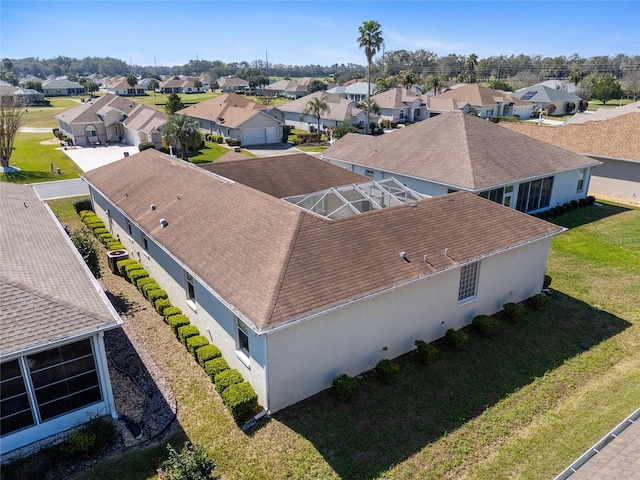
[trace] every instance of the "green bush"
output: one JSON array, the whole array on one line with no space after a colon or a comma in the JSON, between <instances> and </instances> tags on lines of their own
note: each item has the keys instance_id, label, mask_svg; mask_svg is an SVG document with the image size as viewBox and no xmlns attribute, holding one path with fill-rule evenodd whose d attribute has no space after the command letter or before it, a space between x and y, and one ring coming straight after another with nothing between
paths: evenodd
<instances>
[{"instance_id":1,"label":"green bush","mask_svg":"<svg viewBox=\"0 0 640 480\"><path fill-rule=\"evenodd\" d=\"M108 251L124 250L127 248L122 243L118 241L113 241L115 242L108 242L105 247Z\"/></svg>"},{"instance_id":2,"label":"green bush","mask_svg":"<svg viewBox=\"0 0 640 480\"><path fill-rule=\"evenodd\" d=\"M208 344L202 347L197 350L196 355L196 359L200 366L204 367L207 362L214 359L218 358L222 356L222 354L220 350L217 346Z\"/></svg>"},{"instance_id":3,"label":"green bush","mask_svg":"<svg viewBox=\"0 0 640 480\"><path fill-rule=\"evenodd\" d=\"M503 305L504 312L507 320L512 323L516 323L522 320L525 312L525 308L523 305L516 303L510 302Z\"/></svg>"},{"instance_id":4,"label":"green bush","mask_svg":"<svg viewBox=\"0 0 640 480\"><path fill-rule=\"evenodd\" d=\"M464 332L460 330L456 330L451 328L445 332L444 341L447 345L455 350L463 350L468 342L468 335Z\"/></svg>"},{"instance_id":5,"label":"green bush","mask_svg":"<svg viewBox=\"0 0 640 480\"><path fill-rule=\"evenodd\" d=\"M182 312L180 308L176 306L172 306L165 308L163 312L164 320L166 322L167 322L167 318L172 315L175 315L182 314Z\"/></svg>"},{"instance_id":6,"label":"green bush","mask_svg":"<svg viewBox=\"0 0 640 480\"><path fill-rule=\"evenodd\" d=\"M137 281L143 278L148 278L149 276L149 272L142 268L138 269L136 269L128 271L128 277L130 281L132 284L137 286Z\"/></svg>"},{"instance_id":7,"label":"green bush","mask_svg":"<svg viewBox=\"0 0 640 480\"><path fill-rule=\"evenodd\" d=\"M242 141L234 139L230 138L226 138L225 141L229 146L240 146Z\"/></svg>"},{"instance_id":8,"label":"green bush","mask_svg":"<svg viewBox=\"0 0 640 480\"><path fill-rule=\"evenodd\" d=\"M82 257L91 272L95 278L101 278L102 274L100 266L98 251L98 246L95 240L87 230L83 228L79 228L70 233L70 239Z\"/></svg>"},{"instance_id":9,"label":"green bush","mask_svg":"<svg viewBox=\"0 0 640 480\"><path fill-rule=\"evenodd\" d=\"M576 200L572 200L570 201L571 207L574 211L575 209L579 208L579 202Z\"/></svg>"},{"instance_id":10,"label":"green bush","mask_svg":"<svg viewBox=\"0 0 640 480\"><path fill-rule=\"evenodd\" d=\"M341 374L333 379L331 388L335 396L340 400L346 402L352 400L359 391L360 385L356 378L348 376L347 374Z\"/></svg>"},{"instance_id":11,"label":"green bush","mask_svg":"<svg viewBox=\"0 0 640 480\"><path fill-rule=\"evenodd\" d=\"M107 229L104 227L96 227L98 228L93 228L93 231L94 235L98 236L107 233L109 233Z\"/></svg>"},{"instance_id":12,"label":"green bush","mask_svg":"<svg viewBox=\"0 0 640 480\"><path fill-rule=\"evenodd\" d=\"M148 296L149 292L156 290L160 290L161 289L160 285L156 282L148 282L150 283L145 283L141 288L141 292L148 300Z\"/></svg>"},{"instance_id":13,"label":"green bush","mask_svg":"<svg viewBox=\"0 0 640 480\"><path fill-rule=\"evenodd\" d=\"M90 209L85 209L87 210L82 210L78 213L81 218L81 219L87 216L96 216L95 212L94 212Z\"/></svg>"},{"instance_id":14,"label":"green bush","mask_svg":"<svg viewBox=\"0 0 640 480\"><path fill-rule=\"evenodd\" d=\"M419 362L426 365L432 363L436 361L439 355L438 349L433 345L421 340L417 340L413 343L417 346L417 358Z\"/></svg>"},{"instance_id":15,"label":"green bush","mask_svg":"<svg viewBox=\"0 0 640 480\"><path fill-rule=\"evenodd\" d=\"M164 480L204 480L213 478L212 473L216 466L216 462L209 458L204 447L200 445L194 445L189 442L185 442L184 446L179 453L169 444L166 445L169 452L169 458L163 462L157 470L158 478Z\"/></svg>"},{"instance_id":16,"label":"green bush","mask_svg":"<svg viewBox=\"0 0 640 480\"><path fill-rule=\"evenodd\" d=\"M101 233L103 234L98 234L98 238L102 244L106 246L108 242L109 243L117 241L115 237L112 234L108 233Z\"/></svg>"},{"instance_id":17,"label":"green bush","mask_svg":"<svg viewBox=\"0 0 640 480\"><path fill-rule=\"evenodd\" d=\"M594 204L596 200L595 196L590 195L586 197L587 203L590 206Z\"/></svg>"},{"instance_id":18,"label":"green bush","mask_svg":"<svg viewBox=\"0 0 640 480\"><path fill-rule=\"evenodd\" d=\"M215 375L214 380L217 392L222 396L222 392L231 385L240 383L244 381L242 374L236 369L227 369Z\"/></svg>"},{"instance_id":19,"label":"green bush","mask_svg":"<svg viewBox=\"0 0 640 480\"><path fill-rule=\"evenodd\" d=\"M379 377L386 383L391 383L395 382L398 378L400 374L400 365L392 360L388 359L382 359L378 361L376 367L376 371Z\"/></svg>"},{"instance_id":20,"label":"green bush","mask_svg":"<svg viewBox=\"0 0 640 480\"><path fill-rule=\"evenodd\" d=\"M235 421L238 423L244 422L254 416L259 410L258 401L258 397L251 384L245 381L240 383L229 385L221 394L223 401L231 413Z\"/></svg>"},{"instance_id":21,"label":"green bush","mask_svg":"<svg viewBox=\"0 0 640 480\"><path fill-rule=\"evenodd\" d=\"M205 371L212 381L214 381L216 375L221 372L230 368L226 360L222 357L218 357L211 360L206 361L204 365Z\"/></svg>"},{"instance_id":22,"label":"green bush","mask_svg":"<svg viewBox=\"0 0 640 480\"><path fill-rule=\"evenodd\" d=\"M549 299L545 294L540 293L540 294L535 295L529 299L529 305L530 305L532 309L539 311L543 310L547 304Z\"/></svg>"},{"instance_id":23,"label":"green bush","mask_svg":"<svg viewBox=\"0 0 640 480\"><path fill-rule=\"evenodd\" d=\"M579 207L583 208L588 206L588 200L585 198L580 198L578 201Z\"/></svg>"},{"instance_id":24,"label":"green bush","mask_svg":"<svg viewBox=\"0 0 640 480\"><path fill-rule=\"evenodd\" d=\"M132 260L134 261L129 263L124 266L124 271L125 275L129 275L127 274L132 270L134 270L144 268L143 265L138 262L134 260Z\"/></svg>"},{"instance_id":25,"label":"green bush","mask_svg":"<svg viewBox=\"0 0 640 480\"><path fill-rule=\"evenodd\" d=\"M499 324L496 318L490 315L478 315L472 319L472 325L476 328L481 335L486 336L490 336L494 335L497 331Z\"/></svg>"},{"instance_id":26,"label":"green bush","mask_svg":"<svg viewBox=\"0 0 640 480\"><path fill-rule=\"evenodd\" d=\"M543 284L543 288L545 288L545 289L550 287L552 281L552 277L546 274L544 276Z\"/></svg>"},{"instance_id":27,"label":"green bush","mask_svg":"<svg viewBox=\"0 0 640 480\"><path fill-rule=\"evenodd\" d=\"M147 149L151 149L155 148L155 144L152 142L148 141L144 141L139 144L138 143L138 148L139 152L141 152Z\"/></svg>"},{"instance_id":28,"label":"green bush","mask_svg":"<svg viewBox=\"0 0 640 480\"><path fill-rule=\"evenodd\" d=\"M179 327L190 324L189 318L183 314L177 314L166 317L166 322L171 328L177 337Z\"/></svg>"},{"instance_id":29,"label":"green bush","mask_svg":"<svg viewBox=\"0 0 640 480\"><path fill-rule=\"evenodd\" d=\"M86 423L71 432L59 446L61 455L67 459L71 458L76 459L98 452L115 441L117 434L117 429L113 420L108 416L96 417L92 418Z\"/></svg>"},{"instance_id":30,"label":"green bush","mask_svg":"<svg viewBox=\"0 0 640 480\"><path fill-rule=\"evenodd\" d=\"M181 326L177 329L177 337L180 342L185 345L188 338L199 335L200 334L199 329L194 325L189 324Z\"/></svg>"},{"instance_id":31,"label":"green bush","mask_svg":"<svg viewBox=\"0 0 640 480\"><path fill-rule=\"evenodd\" d=\"M157 284L156 280L151 277L146 277L139 279L136 285L138 289L141 293L143 293L142 289L144 285L150 284L151 283L155 283Z\"/></svg>"},{"instance_id":32,"label":"green bush","mask_svg":"<svg viewBox=\"0 0 640 480\"><path fill-rule=\"evenodd\" d=\"M160 298L155 301L154 307L158 314L163 315L165 309L171 306L171 301L167 298Z\"/></svg>"},{"instance_id":33,"label":"green bush","mask_svg":"<svg viewBox=\"0 0 640 480\"><path fill-rule=\"evenodd\" d=\"M186 339L186 346L188 351L197 359L197 350L205 346L209 345L209 341L205 336L201 335L196 335Z\"/></svg>"},{"instance_id":34,"label":"green bush","mask_svg":"<svg viewBox=\"0 0 640 480\"><path fill-rule=\"evenodd\" d=\"M147 290L147 297L150 303L154 305L157 300L163 298L168 298L168 296L167 292L163 289L155 289L153 290Z\"/></svg>"},{"instance_id":35,"label":"green bush","mask_svg":"<svg viewBox=\"0 0 640 480\"><path fill-rule=\"evenodd\" d=\"M128 258L130 259L125 259L117 261L116 264L118 271L120 275L125 276L126 274L125 267L129 265L137 264L140 265L136 260L132 259Z\"/></svg>"}]
</instances>

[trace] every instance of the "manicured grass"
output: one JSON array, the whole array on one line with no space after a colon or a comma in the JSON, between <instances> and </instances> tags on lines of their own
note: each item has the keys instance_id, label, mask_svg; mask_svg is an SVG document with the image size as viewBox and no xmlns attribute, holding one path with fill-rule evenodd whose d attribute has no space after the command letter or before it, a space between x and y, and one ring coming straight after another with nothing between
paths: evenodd
<instances>
[{"instance_id":1,"label":"manicured grass","mask_svg":"<svg viewBox=\"0 0 640 480\"><path fill-rule=\"evenodd\" d=\"M499 314L500 327L496 335L486 339L469 327L470 342L465 350L457 353L436 341L442 357L429 367L417 364L410 354L400 359L401 379L393 385L384 384L371 372L360 379L361 391L351 403L340 403L326 391L261 421L248 435L238 431L203 373L178 343L157 344L165 333L163 323L147 340L150 348L163 354L156 357L176 395L179 407L178 419L184 436L205 446L224 478L310 478L391 479L424 478L517 479L552 478L636 408L640 392L640 357L636 354L640 338L640 310L637 305L640 292L640 209L605 204L572 211L558 218L556 222L573 228L553 239L547 271L552 277L552 297L542 313L529 309L520 324L507 323ZM132 450L123 456L103 462L85 473L83 478L136 478L153 478L157 464L147 459L148 450Z\"/></svg>"},{"instance_id":2,"label":"manicured grass","mask_svg":"<svg viewBox=\"0 0 640 480\"><path fill-rule=\"evenodd\" d=\"M193 163L205 163L212 162L231 150L225 146L220 145L212 142L205 142L205 146L198 152L193 154L189 154L189 160Z\"/></svg>"},{"instance_id":3,"label":"manicured grass","mask_svg":"<svg viewBox=\"0 0 640 480\"><path fill-rule=\"evenodd\" d=\"M147 92L147 95L139 96L133 96L127 97L134 101L134 102L148 106L164 112L167 99L169 95L160 93L153 94L152 92ZM183 94L178 94L185 106L196 104L208 99L213 98L220 95L220 93L208 91L203 93Z\"/></svg>"},{"instance_id":4,"label":"manicured grass","mask_svg":"<svg viewBox=\"0 0 640 480\"><path fill-rule=\"evenodd\" d=\"M21 169L21 171L7 174L0 174L0 181L6 181L18 183L29 183L77 178L81 170L64 152L56 149L60 144L44 144L40 142L52 139L54 135L46 133L17 133L14 145L14 150L10 160L10 165ZM62 174L51 173L51 163L55 173L59 167Z\"/></svg>"},{"instance_id":5,"label":"manicured grass","mask_svg":"<svg viewBox=\"0 0 640 480\"><path fill-rule=\"evenodd\" d=\"M26 117L26 121L24 126L28 127L45 128L54 128L58 127L58 122L55 118L55 115L59 114L70 108L76 107L80 105L79 101L79 97L51 97L47 99L50 101L51 105L42 107L38 106L29 107Z\"/></svg>"}]
</instances>

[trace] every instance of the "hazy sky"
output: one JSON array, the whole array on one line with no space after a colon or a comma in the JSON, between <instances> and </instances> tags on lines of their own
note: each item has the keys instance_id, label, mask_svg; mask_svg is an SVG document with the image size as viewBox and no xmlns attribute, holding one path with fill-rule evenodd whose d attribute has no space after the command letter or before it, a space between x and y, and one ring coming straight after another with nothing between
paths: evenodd
<instances>
[{"instance_id":1,"label":"hazy sky","mask_svg":"<svg viewBox=\"0 0 640 480\"><path fill-rule=\"evenodd\" d=\"M183 65L193 58L230 62L268 60L270 64L323 65L349 63L366 64L364 51L357 47L358 27L366 20L376 20L381 24L386 50L429 50L443 57L449 54L467 55L474 53L481 59L490 56L518 54L553 56L578 54L583 57L618 54L640 55L640 0L612 1L549 0L543 1L510 0L506 1L389 1L377 0L335 1L313 0L263 1L188 1L150 0L112 1L88 0L58 1L0 0L0 57L14 59L32 57L46 59L61 55L76 58L89 56L114 57L135 65Z\"/></svg>"}]
</instances>

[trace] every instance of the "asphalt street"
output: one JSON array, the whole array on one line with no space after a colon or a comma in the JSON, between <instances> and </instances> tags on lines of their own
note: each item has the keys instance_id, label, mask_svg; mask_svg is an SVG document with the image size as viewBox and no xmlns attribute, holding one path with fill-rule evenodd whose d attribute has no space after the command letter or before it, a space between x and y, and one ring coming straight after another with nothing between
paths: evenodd
<instances>
[{"instance_id":1,"label":"asphalt street","mask_svg":"<svg viewBox=\"0 0 640 480\"><path fill-rule=\"evenodd\" d=\"M52 199L69 197L85 195L89 195L89 189L87 183L79 177L78 179L64 180L32 184L32 186L36 191L42 200L52 200Z\"/></svg>"}]
</instances>

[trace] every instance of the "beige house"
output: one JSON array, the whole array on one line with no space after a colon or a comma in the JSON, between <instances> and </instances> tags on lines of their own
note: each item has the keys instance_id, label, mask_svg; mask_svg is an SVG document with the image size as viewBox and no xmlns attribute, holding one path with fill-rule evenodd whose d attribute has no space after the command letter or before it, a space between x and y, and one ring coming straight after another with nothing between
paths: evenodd
<instances>
[{"instance_id":1,"label":"beige house","mask_svg":"<svg viewBox=\"0 0 640 480\"><path fill-rule=\"evenodd\" d=\"M144 141L154 142L155 148L162 148L162 129L168 120L168 115L155 109L136 103L132 100L113 94L109 94L92 99L79 106L56 115L60 130L73 139L74 144L84 146L117 142L132 145L137 145Z\"/></svg>"},{"instance_id":2,"label":"beige house","mask_svg":"<svg viewBox=\"0 0 640 480\"><path fill-rule=\"evenodd\" d=\"M451 89L437 95L433 98L442 99L451 99L461 102L468 103L479 117L484 118L507 116L518 116L522 119L526 119L531 117L536 104L521 99L508 92L493 90L478 84L460 84Z\"/></svg>"},{"instance_id":3,"label":"beige house","mask_svg":"<svg viewBox=\"0 0 640 480\"><path fill-rule=\"evenodd\" d=\"M93 415L116 415L104 344L104 331L120 327L122 321L86 265L57 218L31 187L0 181L0 332L0 404L0 456L67 430L74 425L88 420Z\"/></svg>"},{"instance_id":4,"label":"beige house","mask_svg":"<svg viewBox=\"0 0 640 480\"><path fill-rule=\"evenodd\" d=\"M233 93L237 91L247 91L250 87L248 82L238 77L226 77L218 79L217 82L220 90L224 93Z\"/></svg>"},{"instance_id":5,"label":"beige house","mask_svg":"<svg viewBox=\"0 0 640 480\"><path fill-rule=\"evenodd\" d=\"M159 87L160 92L165 94L178 93L184 93L188 94L195 93L206 92L208 88L208 84L196 77L174 76L176 77L170 77L160 82ZM202 84L197 87L195 85L196 80Z\"/></svg>"},{"instance_id":6,"label":"beige house","mask_svg":"<svg viewBox=\"0 0 640 480\"><path fill-rule=\"evenodd\" d=\"M380 118L399 123L412 122L416 122L428 118L428 112L421 97L410 90L405 88L397 87L372 96L371 98L380 108Z\"/></svg>"},{"instance_id":7,"label":"beige house","mask_svg":"<svg viewBox=\"0 0 640 480\"><path fill-rule=\"evenodd\" d=\"M431 341L441 337L448 328L460 328L470 323L474 315L496 313L507 302L519 302L541 291L550 239L563 228L464 192L427 199L392 179L373 181L306 155L214 162L210 172L150 149L82 174L89 185L95 211L169 294L171 302L178 306L255 388L261 404L273 413L329 387L338 374L356 375L373 368L381 358L394 358L412 350L416 339Z\"/></svg>"},{"instance_id":8,"label":"beige house","mask_svg":"<svg viewBox=\"0 0 640 480\"><path fill-rule=\"evenodd\" d=\"M317 128L317 118L306 111L308 102L317 97L322 97L329 107L328 111L323 112L320 121L322 131L327 127L338 126L345 124L352 125L365 125L367 117L366 111L358 107L355 101L346 99L338 95L324 91L318 91L287 103L280 106L279 108L283 113L286 124L298 129L310 131ZM379 118L375 115L371 115L371 121L375 122Z\"/></svg>"},{"instance_id":9,"label":"beige house","mask_svg":"<svg viewBox=\"0 0 640 480\"><path fill-rule=\"evenodd\" d=\"M145 95L145 89L143 85L137 84L132 87L129 84L126 77L118 77L113 79L102 88L107 93L114 94L122 96L133 96L138 95L140 96Z\"/></svg>"}]
</instances>

